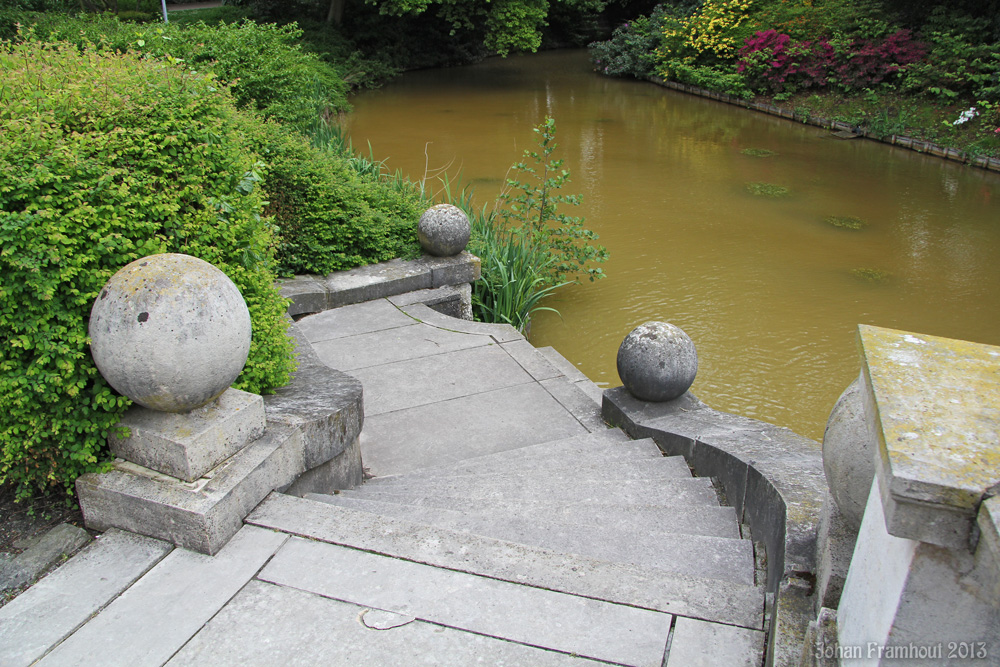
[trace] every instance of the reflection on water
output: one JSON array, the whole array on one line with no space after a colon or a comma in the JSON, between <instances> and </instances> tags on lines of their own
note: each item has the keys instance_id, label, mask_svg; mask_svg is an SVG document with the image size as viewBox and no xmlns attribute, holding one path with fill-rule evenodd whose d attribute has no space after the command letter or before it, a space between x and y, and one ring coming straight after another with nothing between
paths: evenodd
<instances>
[{"instance_id":1,"label":"reflection on water","mask_svg":"<svg viewBox=\"0 0 1000 667\"><path fill-rule=\"evenodd\" d=\"M872 142L831 139L828 132L641 83L604 78L590 72L583 52L559 52L489 61L472 67L411 73L386 88L357 96L347 125L355 146L371 145L376 156L388 156L390 167L433 185L436 170L444 167L475 187L480 204L496 198L508 168L532 142L531 128L549 114L557 119L559 150L573 176L568 191L583 193L582 214L610 251L606 280L566 289L554 303L562 317L542 313L532 326L532 343L553 346L599 384L619 385L615 364L616 349L630 328L650 319L666 320L684 328L698 346L700 367L693 391L712 406L780 424L818 440L836 396L857 376L856 324L864 323L1000 345L1000 214L1000 177ZM788 186L790 196L775 199L750 195L745 186L753 181ZM830 216L854 216L868 223L862 230L840 229L824 222ZM742 150L765 147L776 155L752 158Z\"/></svg>"}]
</instances>

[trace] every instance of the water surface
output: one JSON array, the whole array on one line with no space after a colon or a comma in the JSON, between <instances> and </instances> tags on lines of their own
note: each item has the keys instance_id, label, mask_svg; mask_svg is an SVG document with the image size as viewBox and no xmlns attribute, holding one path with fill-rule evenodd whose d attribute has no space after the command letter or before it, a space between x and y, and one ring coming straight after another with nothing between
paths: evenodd
<instances>
[{"instance_id":1,"label":"water surface","mask_svg":"<svg viewBox=\"0 0 1000 667\"><path fill-rule=\"evenodd\" d=\"M599 384L619 385L614 359L621 340L636 325L655 318L679 325L696 341L701 365L693 391L713 407L776 423L818 440L835 399L859 372L856 326L863 323L1000 345L1000 207L999 176L870 141L832 139L829 132L639 82L610 79L591 72L584 52L570 51L497 59L467 67L409 73L385 88L356 96L347 126L354 145L388 158L388 164L435 189L442 169L474 185L480 205L495 199L512 163L532 144L532 129L548 114L556 118L558 149L573 177L566 191L583 194L583 206L565 212L583 215L610 251L606 280L568 288L550 302L562 315L540 314L532 325L531 340L537 346L552 345ZM777 199L752 196L745 187L755 181L789 187L789 196ZM853 216L867 222L863 230L838 229L823 221L830 216ZM764 158L742 154L745 148L769 149L776 155ZM882 280L870 280L858 270L886 275Z\"/></svg>"}]
</instances>

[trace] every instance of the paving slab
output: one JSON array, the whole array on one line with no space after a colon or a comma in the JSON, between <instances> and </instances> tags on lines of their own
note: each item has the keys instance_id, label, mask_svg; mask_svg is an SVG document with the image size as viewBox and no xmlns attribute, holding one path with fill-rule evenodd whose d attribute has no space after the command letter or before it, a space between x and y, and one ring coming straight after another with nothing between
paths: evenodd
<instances>
[{"instance_id":1,"label":"paving slab","mask_svg":"<svg viewBox=\"0 0 1000 667\"><path fill-rule=\"evenodd\" d=\"M564 374L555 368L544 355L540 354L527 340L518 340L502 344L502 348L519 364L529 373L534 380L539 381L562 376Z\"/></svg>"},{"instance_id":2,"label":"paving slab","mask_svg":"<svg viewBox=\"0 0 1000 667\"><path fill-rule=\"evenodd\" d=\"M620 504L669 504L674 503L682 505L718 505L718 497L709 479L699 478L656 480L586 480L567 478L538 481L532 486L509 486L501 488L484 487L476 484L474 480L464 481L460 478L446 478L432 485L394 485L385 489L373 485L343 492L347 496L378 498L385 494L401 497L449 496L476 499L501 499L548 500L554 502L573 502L591 499Z\"/></svg>"},{"instance_id":3,"label":"paving slab","mask_svg":"<svg viewBox=\"0 0 1000 667\"><path fill-rule=\"evenodd\" d=\"M425 502L419 505L404 504L338 495L307 494L307 498L370 512L428 523L424 510L466 513L486 518L505 519L514 515L523 520L548 521L581 526L597 526L634 524L648 530L670 533L708 535L735 539L741 537L734 508L728 507L624 505L595 502L560 504L547 501L496 502L490 501L478 502L457 498L441 498L438 506Z\"/></svg>"},{"instance_id":4,"label":"paving slab","mask_svg":"<svg viewBox=\"0 0 1000 667\"><path fill-rule=\"evenodd\" d=\"M272 493L247 519L248 523L322 541L454 570L640 608L759 629L763 621L763 589L730 582L674 575L651 568L615 563L428 526L424 524L386 518L299 498Z\"/></svg>"},{"instance_id":5,"label":"paving slab","mask_svg":"<svg viewBox=\"0 0 1000 667\"><path fill-rule=\"evenodd\" d=\"M388 611L461 630L561 652L635 666L661 667L672 618L669 614L638 609L444 569L295 537L282 547L257 578L362 606Z\"/></svg>"},{"instance_id":6,"label":"paving slab","mask_svg":"<svg viewBox=\"0 0 1000 667\"><path fill-rule=\"evenodd\" d=\"M312 342L314 350L322 362L340 371L349 372L359 369L473 347L495 344L494 339L488 335L456 332L434 327L415 325L382 330L346 337Z\"/></svg>"},{"instance_id":7,"label":"paving slab","mask_svg":"<svg viewBox=\"0 0 1000 667\"><path fill-rule=\"evenodd\" d=\"M540 384L567 410L572 414L591 432L598 432L609 429L602 416L600 405L575 384L561 376L541 381Z\"/></svg>"},{"instance_id":8,"label":"paving slab","mask_svg":"<svg viewBox=\"0 0 1000 667\"><path fill-rule=\"evenodd\" d=\"M553 457L532 461L521 461L504 469L497 468L463 472L449 471L439 474L432 471L416 472L374 478L367 481L366 485L373 487L387 487L400 484L405 485L417 482L422 483L449 480L479 480L488 485L500 484L514 476L529 484L536 478L550 478L554 475L567 476L575 473L582 479L668 479L691 478L691 471L682 457L662 457L645 459L638 461L623 459L584 459L579 461L567 460L561 457Z\"/></svg>"},{"instance_id":9,"label":"paving slab","mask_svg":"<svg viewBox=\"0 0 1000 667\"><path fill-rule=\"evenodd\" d=\"M297 322L297 326L310 342L314 343L348 337L402 327L419 325L417 321L407 315L386 299L377 300L328 310L304 317Z\"/></svg>"},{"instance_id":10,"label":"paving slab","mask_svg":"<svg viewBox=\"0 0 1000 667\"><path fill-rule=\"evenodd\" d=\"M589 379L583 372L551 346L536 348L537 352L543 356L562 374L572 381L577 382L584 381Z\"/></svg>"},{"instance_id":11,"label":"paving slab","mask_svg":"<svg viewBox=\"0 0 1000 667\"><path fill-rule=\"evenodd\" d=\"M254 580L167 664L171 667L243 667L247 665L266 667L312 667L318 665L362 665L374 667L397 667L401 665L438 665L442 667L467 667L471 665L529 665L541 667L583 667L590 665L606 664L423 622L407 617L329 599L310 593Z\"/></svg>"},{"instance_id":12,"label":"paving slab","mask_svg":"<svg viewBox=\"0 0 1000 667\"><path fill-rule=\"evenodd\" d=\"M240 530L217 555L209 556L183 549L175 549L115 600L36 664L45 667L72 665L88 666L92 665L132 667L162 665L208 622L252 578L288 537L284 534L248 525Z\"/></svg>"},{"instance_id":13,"label":"paving slab","mask_svg":"<svg viewBox=\"0 0 1000 667\"><path fill-rule=\"evenodd\" d=\"M71 559L0 609L0 663L6 667L30 666L50 649L72 633L157 563L173 549L173 544L115 529L106 532Z\"/></svg>"},{"instance_id":14,"label":"paving slab","mask_svg":"<svg viewBox=\"0 0 1000 667\"><path fill-rule=\"evenodd\" d=\"M754 581L753 546L748 540L689 534L664 533L632 522L613 525L583 525L536 519L528 520L515 515L504 517L490 517L439 509L398 507L411 510L422 510L422 516L415 512L383 511L377 514L517 543L538 546L551 550L582 555L604 560L657 568L672 573L730 581L752 585Z\"/></svg>"},{"instance_id":15,"label":"paving slab","mask_svg":"<svg viewBox=\"0 0 1000 667\"><path fill-rule=\"evenodd\" d=\"M717 667L721 665L728 667L760 667L764 645L764 632L686 618L678 618L674 629L668 656L665 667Z\"/></svg>"},{"instance_id":16,"label":"paving slab","mask_svg":"<svg viewBox=\"0 0 1000 667\"><path fill-rule=\"evenodd\" d=\"M525 339L523 335L512 326L507 324L490 324L463 320L450 317L435 311L424 304L414 304L401 308L404 312L424 324L444 330L489 336L497 342L502 343Z\"/></svg>"},{"instance_id":17,"label":"paving slab","mask_svg":"<svg viewBox=\"0 0 1000 667\"><path fill-rule=\"evenodd\" d=\"M29 583L62 558L72 554L92 539L85 529L67 523L63 523L51 529L28 545L22 546L23 552L0 563L0 592L15 589Z\"/></svg>"},{"instance_id":18,"label":"paving slab","mask_svg":"<svg viewBox=\"0 0 1000 667\"><path fill-rule=\"evenodd\" d=\"M396 474L437 464L449 464L463 459L569 437L586 432L583 426L561 406L539 384L529 383L379 415L366 419L362 443L365 464L374 475Z\"/></svg>"},{"instance_id":19,"label":"paving slab","mask_svg":"<svg viewBox=\"0 0 1000 667\"><path fill-rule=\"evenodd\" d=\"M431 355L403 361L354 370L353 374L364 386L365 415L369 418L385 413L532 382L532 377L497 344L482 346Z\"/></svg>"}]
</instances>

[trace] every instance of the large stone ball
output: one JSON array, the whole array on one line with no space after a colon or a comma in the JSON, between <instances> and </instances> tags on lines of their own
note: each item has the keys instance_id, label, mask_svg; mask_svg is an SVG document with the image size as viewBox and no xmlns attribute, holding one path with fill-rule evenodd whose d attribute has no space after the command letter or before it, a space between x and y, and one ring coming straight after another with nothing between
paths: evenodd
<instances>
[{"instance_id":1,"label":"large stone ball","mask_svg":"<svg viewBox=\"0 0 1000 667\"><path fill-rule=\"evenodd\" d=\"M465 249L469 241L471 233L471 227L469 219L463 210L451 204L439 204L428 209L421 217L418 224L418 236L421 245L426 252L435 256L450 256L457 255Z\"/></svg>"},{"instance_id":2,"label":"large stone ball","mask_svg":"<svg viewBox=\"0 0 1000 667\"><path fill-rule=\"evenodd\" d=\"M669 401L681 396L689 389L695 378L698 364L695 345L683 330L671 324L663 322L648 322L637 327L626 336L619 349L617 357L617 369L624 386L636 398L646 401Z\"/></svg>"},{"instance_id":3,"label":"large stone ball","mask_svg":"<svg viewBox=\"0 0 1000 667\"><path fill-rule=\"evenodd\" d=\"M227 389L241 372L248 356L251 338L251 321L247 307L239 290L221 270L198 258L181 254L160 254L137 260L118 271L101 290L92 308L89 326L92 356L105 379L120 393L150 409L175 413L186 412L209 403Z\"/></svg>"},{"instance_id":4,"label":"large stone ball","mask_svg":"<svg viewBox=\"0 0 1000 667\"><path fill-rule=\"evenodd\" d=\"M868 499L876 467L877 436L869 427L865 412L863 379L859 376L842 394L832 410L826 426L822 446L824 470L830 492L845 521L855 530L859 529Z\"/></svg>"}]
</instances>

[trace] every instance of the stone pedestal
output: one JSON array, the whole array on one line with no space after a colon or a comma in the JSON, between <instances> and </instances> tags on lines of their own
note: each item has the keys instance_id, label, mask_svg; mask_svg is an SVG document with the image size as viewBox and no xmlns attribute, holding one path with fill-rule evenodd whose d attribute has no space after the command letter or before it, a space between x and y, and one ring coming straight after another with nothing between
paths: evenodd
<instances>
[{"instance_id":1,"label":"stone pedestal","mask_svg":"<svg viewBox=\"0 0 1000 667\"><path fill-rule=\"evenodd\" d=\"M118 423L129 430L128 437L109 436L109 444L113 453L118 457L187 482L194 481L262 435L265 428L264 402L261 396L229 388L219 398L205 406L182 414L159 412L136 405L129 409Z\"/></svg>"},{"instance_id":2,"label":"stone pedestal","mask_svg":"<svg viewBox=\"0 0 1000 667\"><path fill-rule=\"evenodd\" d=\"M897 664L900 658L908 664L992 664L1000 658L1000 604L997 554L1000 543L994 495L1000 479L1000 348L864 326L860 328L866 411L878 434L878 455L875 475L837 613L840 658L849 665Z\"/></svg>"}]
</instances>

